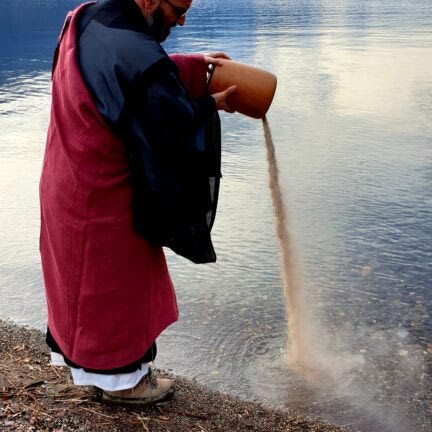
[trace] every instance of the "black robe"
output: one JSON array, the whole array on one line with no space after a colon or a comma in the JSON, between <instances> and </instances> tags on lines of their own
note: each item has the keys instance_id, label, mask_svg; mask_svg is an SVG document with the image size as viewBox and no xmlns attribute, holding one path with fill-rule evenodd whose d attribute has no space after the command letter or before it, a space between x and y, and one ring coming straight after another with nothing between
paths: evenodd
<instances>
[{"instance_id":1,"label":"black robe","mask_svg":"<svg viewBox=\"0 0 432 432\"><path fill-rule=\"evenodd\" d=\"M134 221L136 230L153 244L165 246L196 263L214 262L216 258L210 235L215 216L219 189L221 148L220 122L214 99L208 94L192 100L179 77L178 70L161 46L148 34L146 24L139 9L133 0L105 0L86 8L81 20L78 43L80 68L85 82L99 111L115 133L124 141L132 172L131 178L134 194ZM109 55L100 56L101 46L108 47Z\"/></svg>"}]
</instances>

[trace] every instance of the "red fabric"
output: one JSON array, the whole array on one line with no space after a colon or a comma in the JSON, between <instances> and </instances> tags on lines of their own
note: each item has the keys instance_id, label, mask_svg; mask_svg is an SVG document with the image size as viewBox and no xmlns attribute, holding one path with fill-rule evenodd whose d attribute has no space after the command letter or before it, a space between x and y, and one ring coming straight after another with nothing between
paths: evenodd
<instances>
[{"instance_id":1,"label":"red fabric","mask_svg":"<svg viewBox=\"0 0 432 432\"><path fill-rule=\"evenodd\" d=\"M174 61L179 69L179 75L191 98L196 98L201 97L208 93L207 90L207 64L205 63L203 54L173 54L169 56L173 62Z\"/></svg>"},{"instance_id":2,"label":"red fabric","mask_svg":"<svg viewBox=\"0 0 432 432\"><path fill-rule=\"evenodd\" d=\"M127 365L139 359L161 332L179 317L174 289L167 268L162 248L152 246L134 231L132 220L132 192L129 182L130 173L123 143L114 136L94 105L82 79L77 62L76 41L76 16L82 6L72 13L72 20L63 37L58 61L53 78L52 109L40 186L41 216L40 248L48 309L48 325L53 336L65 355L78 365L93 369L111 369Z\"/></svg>"}]
</instances>

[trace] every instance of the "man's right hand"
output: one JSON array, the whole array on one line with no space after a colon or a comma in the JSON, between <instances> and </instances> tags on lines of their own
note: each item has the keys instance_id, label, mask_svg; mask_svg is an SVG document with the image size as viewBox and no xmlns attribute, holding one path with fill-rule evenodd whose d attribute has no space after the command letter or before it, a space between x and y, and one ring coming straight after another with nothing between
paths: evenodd
<instances>
[{"instance_id":1,"label":"man's right hand","mask_svg":"<svg viewBox=\"0 0 432 432\"><path fill-rule=\"evenodd\" d=\"M227 100L229 96L230 95L236 92L237 88L237 86L233 85L224 90L224 91L212 94L212 95L216 102L217 109L219 110L223 110L229 113L231 113L235 112L235 109L231 108Z\"/></svg>"}]
</instances>

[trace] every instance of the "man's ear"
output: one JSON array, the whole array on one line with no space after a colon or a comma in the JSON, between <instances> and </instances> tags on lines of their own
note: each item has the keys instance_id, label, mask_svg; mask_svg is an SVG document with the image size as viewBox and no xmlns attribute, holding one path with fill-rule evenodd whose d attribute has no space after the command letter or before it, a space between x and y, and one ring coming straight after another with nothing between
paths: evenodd
<instances>
[{"instance_id":1,"label":"man's ear","mask_svg":"<svg viewBox=\"0 0 432 432\"><path fill-rule=\"evenodd\" d=\"M135 0L136 5L137 4L141 11L144 17L147 18L152 15L159 6L161 1L162 0Z\"/></svg>"}]
</instances>

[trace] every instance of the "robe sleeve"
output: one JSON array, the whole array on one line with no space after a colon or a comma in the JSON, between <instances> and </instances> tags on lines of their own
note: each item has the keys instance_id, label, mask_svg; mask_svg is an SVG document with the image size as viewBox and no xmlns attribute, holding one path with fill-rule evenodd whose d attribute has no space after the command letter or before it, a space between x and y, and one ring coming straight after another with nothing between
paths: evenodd
<instances>
[{"instance_id":1,"label":"robe sleeve","mask_svg":"<svg viewBox=\"0 0 432 432\"><path fill-rule=\"evenodd\" d=\"M140 128L139 138L145 137L145 142L152 148L155 153L169 152L173 154L194 157L199 157L205 154L207 150L202 135L203 129L208 128L208 119L212 112L217 112L215 99L206 92L199 97L192 97L179 76L171 69L165 67L162 61L161 66L153 73L151 79L147 78L139 93L138 108L135 113L137 122L135 126ZM189 83L193 83L193 79L189 79ZM196 84L191 85L199 88ZM188 76L193 77L194 73Z\"/></svg>"},{"instance_id":2,"label":"robe sleeve","mask_svg":"<svg viewBox=\"0 0 432 432\"><path fill-rule=\"evenodd\" d=\"M215 215L220 174L220 122L214 98L208 94L193 99L181 81L174 65L170 62L161 62L145 80L134 95L133 110L126 118L129 124L123 125L122 129L129 131L129 147L132 163L132 181L134 192L134 212L136 229L146 238L154 243L166 246L195 262L207 262L216 260L210 238L210 232Z\"/></svg>"},{"instance_id":3,"label":"robe sleeve","mask_svg":"<svg viewBox=\"0 0 432 432\"><path fill-rule=\"evenodd\" d=\"M178 67L180 79L191 97L195 98L203 96L207 93L207 78L208 68L205 62L203 54L171 54L169 57Z\"/></svg>"}]
</instances>

